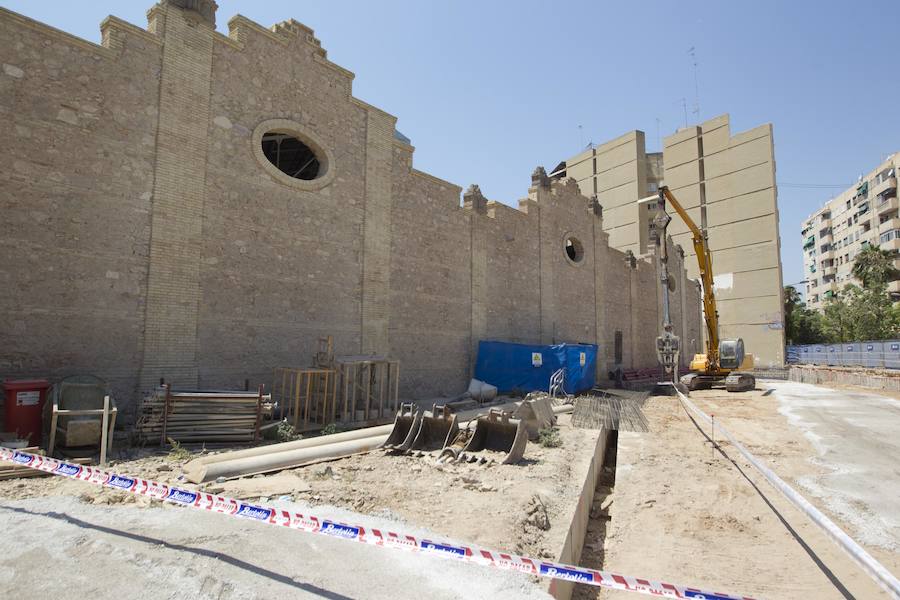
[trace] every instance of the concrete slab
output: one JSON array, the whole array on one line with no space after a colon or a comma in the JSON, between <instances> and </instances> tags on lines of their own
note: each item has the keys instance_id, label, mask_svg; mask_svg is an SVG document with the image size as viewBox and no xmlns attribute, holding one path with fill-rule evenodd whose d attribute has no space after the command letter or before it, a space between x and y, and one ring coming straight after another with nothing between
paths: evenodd
<instances>
[{"instance_id":1,"label":"concrete slab","mask_svg":"<svg viewBox=\"0 0 900 600\"><path fill-rule=\"evenodd\" d=\"M409 597L449 600L463 598L543 599L549 597L523 575L396 550L386 550L176 507L141 509L133 505L112 507L87 504L69 496L0 502L0 527L4 532L4 554L0 562L0 587L5 598L69 598L82 597L136 599L149 597L176 598L181 600L295 598L323 598L341 600L366 598L392 600ZM365 517L362 522L374 527L399 528L401 524L390 518ZM349 512L319 505L316 510L337 519L350 519ZM402 524L420 536L429 534L427 530Z\"/></svg>"},{"instance_id":2,"label":"concrete slab","mask_svg":"<svg viewBox=\"0 0 900 600\"><path fill-rule=\"evenodd\" d=\"M900 400L880 394L825 387L793 382L768 382L779 402L779 411L811 442L817 453L810 461L824 469L822 473L801 477L798 481L804 490L823 501L828 508L850 526L848 533L862 543L874 545L895 553L900 553L900 439Z\"/></svg>"}]
</instances>

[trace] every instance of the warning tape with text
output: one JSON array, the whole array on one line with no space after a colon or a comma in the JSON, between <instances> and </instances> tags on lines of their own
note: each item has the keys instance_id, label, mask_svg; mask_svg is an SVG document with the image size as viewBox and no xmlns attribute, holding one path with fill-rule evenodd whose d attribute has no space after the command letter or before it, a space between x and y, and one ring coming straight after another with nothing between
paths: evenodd
<instances>
[{"instance_id":1,"label":"warning tape with text","mask_svg":"<svg viewBox=\"0 0 900 600\"><path fill-rule=\"evenodd\" d=\"M252 504L222 496L168 485L136 477L113 473L92 467L79 465L21 451L0 447L0 459L22 466L174 504L332 537L359 542L379 547L389 547L414 551L537 576L661 597L688 598L699 600L752 600L748 597L704 590L563 564L544 561L475 546L440 540L422 539L416 536L321 518L311 514L302 514L263 505Z\"/></svg>"}]
</instances>

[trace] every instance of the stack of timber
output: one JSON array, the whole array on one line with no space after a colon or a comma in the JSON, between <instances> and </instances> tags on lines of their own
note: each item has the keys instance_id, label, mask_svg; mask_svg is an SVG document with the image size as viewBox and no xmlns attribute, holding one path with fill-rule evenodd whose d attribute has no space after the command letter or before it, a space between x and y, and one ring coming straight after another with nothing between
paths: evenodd
<instances>
[{"instance_id":1,"label":"stack of timber","mask_svg":"<svg viewBox=\"0 0 900 600\"><path fill-rule=\"evenodd\" d=\"M165 444L169 440L182 443L221 442L250 442L259 440L260 423L263 404L263 389L261 385L257 392L229 391L198 391L172 390L167 384L157 389L155 393L144 398L135 430L140 442Z\"/></svg>"},{"instance_id":2,"label":"stack of timber","mask_svg":"<svg viewBox=\"0 0 900 600\"><path fill-rule=\"evenodd\" d=\"M28 467L3 464L0 467L0 481L4 480L31 477L44 476L48 476L52 473L36 470ZM36 446L23 448L20 450L33 454L44 454L43 450ZM77 459L66 458L67 462L79 464L88 464L92 461L88 458L75 458Z\"/></svg>"}]
</instances>

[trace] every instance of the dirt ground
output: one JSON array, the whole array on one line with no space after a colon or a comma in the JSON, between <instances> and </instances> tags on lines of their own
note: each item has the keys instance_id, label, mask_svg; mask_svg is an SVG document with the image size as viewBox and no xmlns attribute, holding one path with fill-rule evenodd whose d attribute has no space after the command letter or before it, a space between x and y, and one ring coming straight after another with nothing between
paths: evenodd
<instances>
[{"instance_id":1,"label":"dirt ground","mask_svg":"<svg viewBox=\"0 0 900 600\"><path fill-rule=\"evenodd\" d=\"M620 432L614 487L598 489L596 518L591 521L582 564L636 576L768 599L819 598L873 598L888 597L838 547L765 481L729 443L716 439L723 453L715 452L707 437L709 427L698 430L675 397L651 397L644 409L652 430L646 434ZM861 532L829 508L826 499L814 497L801 483L828 473L818 451L801 429L782 414L783 402L762 382L754 393L736 394L713 390L693 392L690 398L734 435L757 456L858 540ZM866 549L894 573L900 572L900 556L890 548L869 544ZM630 598L633 594L579 586L575 598Z\"/></svg>"},{"instance_id":2,"label":"dirt ground","mask_svg":"<svg viewBox=\"0 0 900 600\"><path fill-rule=\"evenodd\" d=\"M368 598L434 597L546 598L544 592L528 577L404 553L393 553L257 525L173 507L57 477L0 481L0 527L15 543L0 561L0 589L12 598L39 591L42 596L142 597L142 593L121 593L121 579L142 590L158 586L165 598L215 599L285 597ZM718 451L710 444L708 427L697 428L675 397L653 397L644 406L650 433L619 432L616 454L597 489L581 564L634 576L761 598L878 598L887 597L849 558L746 463L737 451L717 435ZM566 415L560 419L563 446L557 449L529 443L524 464L516 467L457 465L436 469L430 459L370 453L274 474L193 486L177 479L185 457L159 454L119 461L111 470L298 510L305 508L351 521L467 541L538 557L554 558L562 543L586 456L592 451L596 433L569 428ZM900 572L895 486L900 485L897 439L900 405L894 399L798 384L760 382L757 391L746 394L706 391L693 393L691 399L864 546L893 573ZM632 598L633 594L578 586L575 598ZM47 564L71 574L68 579L43 577Z\"/></svg>"},{"instance_id":3,"label":"dirt ground","mask_svg":"<svg viewBox=\"0 0 900 600\"><path fill-rule=\"evenodd\" d=\"M147 456L114 464L110 470L222 495L325 512L346 510L351 521L362 515L388 522L380 526L397 530L415 529L435 535L556 561L566 533L599 432L571 428L568 415L559 416L562 447L546 448L529 441L523 464L490 466L466 464L435 467L434 457L393 456L378 451L278 473L194 486L177 479L183 459L166 455ZM0 481L0 525L18 515L53 513L75 515L80 522L95 513L103 521L111 514L127 514L125 531L144 531L139 515L144 512L162 539L176 543L186 526L206 548L206 536L193 524L193 511L151 507L149 500L58 477ZM210 531L209 540L224 543L219 533L237 527L239 544L258 547L268 534L213 514L215 531ZM78 549L66 545L84 543L60 530L60 542L69 568L93 570L92 561L79 559ZM238 591L252 589L256 575L233 569L226 597L244 597ZM512 573L507 583L526 597L543 597L544 593L532 578ZM24 546L38 548L40 535L26 527L18 528ZM32 516L39 530L65 528L65 523ZM396 598L435 592L429 585L416 585ZM162 529L162 514L178 515L176 525ZM346 555L346 569L361 570L354 553ZM325 579L316 584L325 589L338 589L341 585ZM474 566L485 573L476 577L489 579L495 571ZM97 575L110 566L103 560L97 562ZM390 569L388 559L381 559L385 579ZM219 597L204 594L202 588L189 597ZM156 551L151 548L141 552L152 558ZM294 532L292 536L304 538L303 544L309 536ZM185 555L187 563L202 559ZM164 579L166 575L160 570L154 576ZM481 590L495 590L489 584ZM160 560L160 569L169 563ZM415 565L413 557L404 560ZM3 578L0 564L0 590ZM462 592L458 597L472 597Z\"/></svg>"}]
</instances>

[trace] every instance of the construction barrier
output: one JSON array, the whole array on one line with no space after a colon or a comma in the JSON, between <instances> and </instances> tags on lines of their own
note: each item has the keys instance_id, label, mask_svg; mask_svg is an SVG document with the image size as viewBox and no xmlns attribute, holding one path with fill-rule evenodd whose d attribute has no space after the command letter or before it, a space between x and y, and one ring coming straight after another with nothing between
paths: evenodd
<instances>
[{"instance_id":1,"label":"construction barrier","mask_svg":"<svg viewBox=\"0 0 900 600\"><path fill-rule=\"evenodd\" d=\"M900 369L900 340L848 342L828 344L792 345L786 346L786 363L791 364L807 364L829 366L842 366L861 367L879 369Z\"/></svg>"},{"instance_id":2,"label":"construction barrier","mask_svg":"<svg viewBox=\"0 0 900 600\"><path fill-rule=\"evenodd\" d=\"M618 590L635 592L658 597L687 598L698 600L753 600L748 597L709 591L612 573L545 561L456 542L421 538L411 535L338 522L313 515L296 513L263 505L256 505L230 498L172 486L132 476L116 474L89 466L83 466L0 446L0 459L18 465L157 500L226 515L367 544L377 547L392 548L421 552L434 556L459 560L532 575Z\"/></svg>"},{"instance_id":3,"label":"construction barrier","mask_svg":"<svg viewBox=\"0 0 900 600\"><path fill-rule=\"evenodd\" d=\"M833 522L751 453L739 442L719 422L715 429L727 438L736 449L779 491L796 507L802 511L851 557L873 580L893 597L900 599L900 581L895 577L881 564ZM709 425L713 425L711 419L680 391L675 388L684 407L694 413Z\"/></svg>"}]
</instances>

